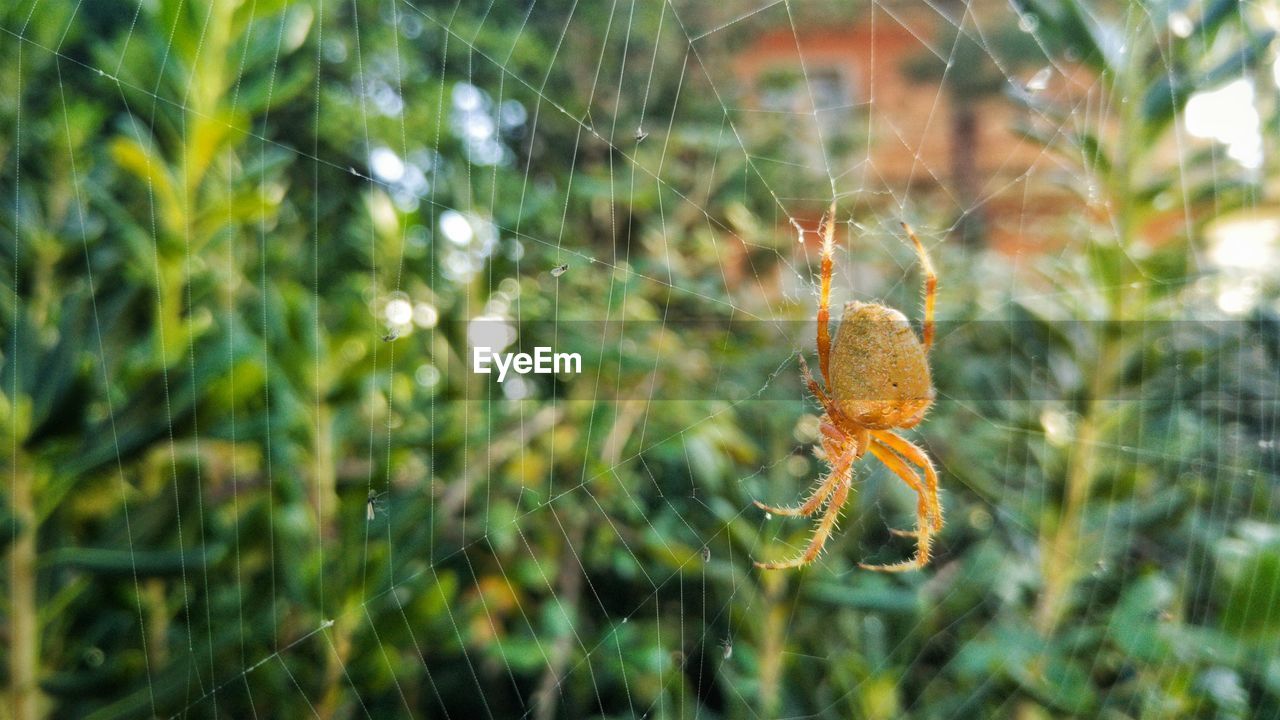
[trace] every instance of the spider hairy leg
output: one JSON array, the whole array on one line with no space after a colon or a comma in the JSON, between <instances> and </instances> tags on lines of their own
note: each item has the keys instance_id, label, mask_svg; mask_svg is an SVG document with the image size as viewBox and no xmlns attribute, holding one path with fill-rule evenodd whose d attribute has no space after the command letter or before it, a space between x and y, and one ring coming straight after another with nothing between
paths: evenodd
<instances>
[{"instance_id":1,"label":"spider hairy leg","mask_svg":"<svg viewBox=\"0 0 1280 720\"><path fill-rule=\"evenodd\" d=\"M825 478L823 478L805 503L798 507L791 507L779 508L767 505L759 501L753 501L757 507L769 513L781 516L798 517L805 517L813 515L821 507L823 502L830 496L835 486L843 477L848 475L857 453L851 449L837 455L833 444L824 439L823 446L829 457L835 456L840 458Z\"/></svg>"},{"instance_id":2,"label":"spider hairy leg","mask_svg":"<svg viewBox=\"0 0 1280 720\"><path fill-rule=\"evenodd\" d=\"M820 425L820 431L824 438L823 443L825 451L826 445L826 440L830 440L834 442L839 443L847 441L849 437L840 431L829 419L825 419Z\"/></svg>"},{"instance_id":3,"label":"spider hairy leg","mask_svg":"<svg viewBox=\"0 0 1280 720\"><path fill-rule=\"evenodd\" d=\"M920 476L898 457L888 450L881 444L877 443L878 447L871 447L872 453L879 459L917 494L917 530L906 530L894 528L888 528L890 534L900 537L911 537L918 538L922 535L932 535L932 529L930 521L931 510L926 490L920 480Z\"/></svg>"},{"instance_id":4,"label":"spider hairy leg","mask_svg":"<svg viewBox=\"0 0 1280 720\"><path fill-rule=\"evenodd\" d=\"M920 261L925 277L924 290L925 312L922 333L922 344L927 355L931 347L935 332L934 311L937 286L937 276L927 251L909 224L904 221L900 223L914 245Z\"/></svg>"},{"instance_id":5,"label":"spider hairy leg","mask_svg":"<svg viewBox=\"0 0 1280 720\"><path fill-rule=\"evenodd\" d=\"M829 412L830 404L830 400L826 394L816 381L809 368L803 354L799 354L798 357L803 379L810 391L814 396Z\"/></svg>"},{"instance_id":6,"label":"spider hairy leg","mask_svg":"<svg viewBox=\"0 0 1280 720\"><path fill-rule=\"evenodd\" d=\"M902 456L909 462L920 468L924 472L926 487L929 497L932 520L932 528L935 532L941 530L944 524L943 514L938 492L938 477L935 469L927 454L920 447L891 431L882 430L872 432L875 438Z\"/></svg>"},{"instance_id":7,"label":"spider hairy leg","mask_svg":"<svg viewBox=\"0 0 1280 720\"><path fill-rule=\"evenodd\" d=\"M783 569L799 567L806 565L813 561L821 551L834 527L840 511L847 498L851 483L846 480L839 483L834 492L816 531L805 552L800 556L789 561L768 563L754 562L756 566L763 569Z\"/></svg>"},{"instance_id":8,"label":"spider hairy leg","mask_svg":"<svg viewBox=\"0 0 1280 720\"><path fill-rule=\"evenodd\" d=\"M927 559L923 562L913 559L893 564L877 565L862 563L858 563L859 568L870 571L894 573L899 572L908 572L922 569L927 563Z\"/></svg>"},{"instance_id":9,"label":"spider hairy leg","mask_svg":"<svg viewBox=\"0 0 1280 720\"><path fill-rule=\"evenodd\" d=\"M821 506L830 494L835 481L834 475L830 475L821 481L811 494L808 500L802 506L786 507L779 507L771 506L757 500L752 502L758 508L773 515L789 517L807 517L813 515Z\"/></svg>"},{"instance_id":10,"label":"spider hairy leg","mask_svg":"<svg viewBox=\"0 0 1280 720\"><path fill-rule=\"evenodd\" d=\"M885 466L917 493L917 529L914 533L909 531L898 531L893 534L917 537L917 551L915 558L895 564L879 565L859 563L859 567L869 570L885 572L900 572L923 568L929 562L931 542L930 504L926 490L919 477L908 465L885 444L877 440L871 442L870 450Z\"/></svg>"},{"instance_id":11,"label":"spider hairy leg","mask_svg":"<svg viewBox=\"0 0 1280 720\"><path fill-rule=\"evenodd\" d=\"M817 340L820 370L824 381L828 387L832 386L829 367L830 361L830 294L832 278L836 201L833 199L828 211L824 217L822 227L822 244L820 264L821 268L819 308L817 314Z\"/></svg>"}]
</instances>

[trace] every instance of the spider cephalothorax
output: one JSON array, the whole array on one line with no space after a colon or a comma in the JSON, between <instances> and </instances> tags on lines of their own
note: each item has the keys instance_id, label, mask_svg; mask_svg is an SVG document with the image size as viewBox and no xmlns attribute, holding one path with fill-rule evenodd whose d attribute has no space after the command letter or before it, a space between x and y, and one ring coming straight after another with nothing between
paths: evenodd
<instances>
[{"instance_id":1,"label":"spider cephalothorax","mask_svg":"<svg viewBox=\"0 0 1280 720\"><path fill-rule=\"evenodd\" d=\"M869 451L917 493L917 522L915 531L891 530L894 534L917 538L916 558L892 565L859 565L869 570L900 571L920 568L928 564L932 534L943 527L936 472L924 450L894 432L895 428L909 429L920 423L935 397L928 365L928 352L933 341L936 276L926 250L906 222L902 226L915 246L925 275L925 314L921 339L917 339L906 317L894 309L878 304L847 302L832 346L829 328L829 303L832 269L835 203L823 222L820 301L817 316L817 338L819 366L826 390L817 384L801 354L800 363L807 386L825 410L820 423L822 454L830 469L803 505L792 508L775 508L756 501L756 505L770 513L787 516L812 516L825 506L813 537L803 555L786 562L756 563L760 568L775 569L803 566L817 557L831 532L850 490L853 463ZM923 471L923 480L913 466Z\"/></svg>"}]
</instances>

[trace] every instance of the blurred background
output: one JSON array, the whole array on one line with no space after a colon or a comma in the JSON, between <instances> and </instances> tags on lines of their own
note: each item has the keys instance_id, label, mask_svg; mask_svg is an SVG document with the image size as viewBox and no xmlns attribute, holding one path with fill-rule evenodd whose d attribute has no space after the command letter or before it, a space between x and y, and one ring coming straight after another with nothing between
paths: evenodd
<instances>
[{"instance_id":1,"label":"blurred background","mask_svg":"<svg viewBox=\"0 0 1280 720\"><path fill-rule=\"evenodd\" d=\"M0 9L0 227L0 521L3 694L9 718L422 717L1280 718L1280 201L1280 11L1273 2L1024 0L501 3L400 0L153 0L131 3L14 1ZM884 576L855 565L907 559L913 547L886 530L914 522L914 496L875 461L862 461L840 525L819 561L801 571L761 572L750 563L798 555L813 523L766 516L751 503L794 504L827 468L813 456L819 410L799 383L798 354L814 359L818 225L834 196L838 226L833 302L882 301L920 319L920 274L898 221L915 225L941 274L934 410L909 437L926 448L940 470L947 524L924 571ZM470 344L583 353L583 373L507 379L469 372Z\"/></svg>"}]
</instances>

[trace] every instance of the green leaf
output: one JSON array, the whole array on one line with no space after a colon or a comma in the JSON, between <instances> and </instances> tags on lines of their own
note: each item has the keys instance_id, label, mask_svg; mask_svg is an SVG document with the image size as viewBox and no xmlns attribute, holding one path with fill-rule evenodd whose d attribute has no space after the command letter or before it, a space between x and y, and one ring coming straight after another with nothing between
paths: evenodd
<instances>
[{"instance_id":1,"label":"green leaf","mask_svg":"<svg viewBox=\"0 0 1280 720\"><path fill-rule=\"evenodd\" d=\"M1053 39L1059 50L1069 51L1080 62L1100 74L1113 71L1114 64L1106 51L1101 30L1080 2L1073 0L1020 0L1023 14L1034 18L1042 32Z\"/></svg>"},{"instance_id":2,"label":"green leaf","mask_svg":"<svg viewBox=\"0 0 1280 720\"><path fill-rule=\"evenodd\" d=\"M1271 545L1259 549L1245 559L1231 583L1222 617L1222 626L1225 631L1242 638L1270 641L1280 639L1280 545Z\"/></svg>"},{"instance_id":3,"label":"green leaf","mask_svg":"<svg viewBox=\"0 0 1280 720\"><path fill-rule=\"evenodd\" d=\"M150 550L64 547L47 553L43 559L45 564L50 566L77 570L99 575L132 577L136 573L140 577L180 575L184 570L198 572L204 567L218 563L226 554L226 546L218 544L207 544L197 548L158 551Z\"/></svg>"},{"instance_id":4,"label":"green leaf","mask_svg":"<svg viewBox=\"0 0 1280 720\"><path fill-rule=\"evenodd\" d=\"M1130 657L1147 662L1158 662L1169 655L1171 645L1162 633L1160 617L1174 600L1174 588L1171 582L1157 574L1151 574L1137 580L1126 590L1112 615L1107 631L1108 636Z\"/></svg>"},{"instance_id":5,"label":"green leaf","mask_svg":"<svg viewBox=\"0 0 1280 720\"><path fill-rule=\"evenodd\" d=\"M914 615L922 609L922 600L919 592L890 583L879 576L870 575L862 579L855 585L822 581L806 583L804 587L805 595L813 600L837 606L902 615Z\"/></svg>"}]
</instances>

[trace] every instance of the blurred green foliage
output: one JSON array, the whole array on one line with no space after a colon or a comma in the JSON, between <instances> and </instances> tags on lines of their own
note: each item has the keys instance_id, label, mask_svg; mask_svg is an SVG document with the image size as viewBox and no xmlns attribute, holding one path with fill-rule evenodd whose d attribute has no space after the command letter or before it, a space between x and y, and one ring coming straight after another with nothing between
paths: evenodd
<instances>
[{"instance_id":1,"label":"blurred green foliage","mask_svg":"<svg viewBox=\"0 0 1280 720\"><path fill-rule=\"evenodd\" d=\"M1022 0L1016 19L1052 65L1082 64L1094 75L1092 117L1022 92L1026 133L1073 171L1081 210L1054 230L1069 240L1011 284L1008 260L972 248L935 247L945 328L934 361L940 403L918 434L942 469L949 525L926 572L891 577L856 570L864 556L905 552L884 529L912 518L912 499L869 462L824 560L800 573L759 573L749 561L803 544L809 524L762 520L750 500L787 502L821 471L809 457L815 408L801 400L795 365L752 350L777 341L766 321L810 321L811 298L771 297L766 278L791 275L794 238L773 188L786 187L792 215L820 213L829 179L763 161L788 147L783 124L741 146L751 125L710 72L764 16L691 41L694 27L715 26L716 8L688 3L505 5L158 0L129 8L20 0L0 10L1 158L0 389L6 698L16 717L670 717L1280 717L1280 462L1275 449L1280 331L1275 272L1255 278L1256 308L1242 318L1220 313L1213 298L1237 282L1204 259L1212 228L1244 212L1276 214L1278 109L1272 31L1248 7L1213 1L1187 19L1180 4L1134 3L1115 16L1075 0ZM1243 168L1215 149L1184 150L1178 117L1191 95L1239 76L1254 77L1270 151L1261 168ZM467 341L477 316L518 324L522 347L604 348L581 377L530 382L520 400L467 369ZM906 259L856 241L839 260L899 281ZM1001 46L961 25L965 62L998 61ZM855 219L873 235L898 209L863 203ZM884 285L888 302L909 309L917 301L912 281ZM794 23L818 23L856 8L798 9ZM790 387L792 403L759 400L768 386ZM955 223L918 205L923 228ZM725 278L731 256L748 268L741 282Z\"/></svg>"}]
</instances>

